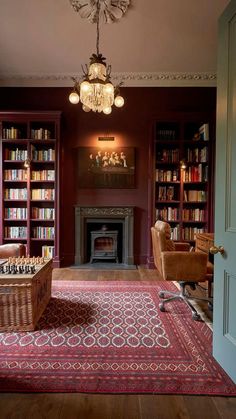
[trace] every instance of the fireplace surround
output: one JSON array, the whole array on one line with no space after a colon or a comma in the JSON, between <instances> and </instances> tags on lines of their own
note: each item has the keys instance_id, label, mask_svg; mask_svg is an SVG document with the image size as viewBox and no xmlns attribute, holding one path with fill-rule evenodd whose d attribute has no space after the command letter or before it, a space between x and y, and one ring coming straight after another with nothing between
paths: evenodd
<instances>
[{"instance_id":1,"label":"fireplace surround","mask_svg":"<svg viewBox=\"0 0 236 419\"><path fill-rule=\"evenodd\" d=\"M87 223L100 223L104 224L115 223L120 223L122 226L122 259L121 263L127 265L134 265L133 246L134 222L134 207L128 206L123 207L123 206L76 206L75 207L75 264L79 265L87 263L87 256L86 252L87 246Z\"/></svg>"}]
</instances>

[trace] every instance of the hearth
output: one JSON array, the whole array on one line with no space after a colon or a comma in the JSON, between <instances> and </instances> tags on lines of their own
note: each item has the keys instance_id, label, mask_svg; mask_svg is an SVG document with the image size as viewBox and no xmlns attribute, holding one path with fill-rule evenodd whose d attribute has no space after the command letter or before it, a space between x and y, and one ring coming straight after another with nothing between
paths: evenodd
<instances>
[{"instance_id":1,"label":"hearth","mask_svg":"<svg viewBox=\"0 0 236 419\"><path fill-rule=\"evenodd\" d=\"M134 265L133 248L133 229L134 207L111 207L113 206L95 207L75 206L75 264L79 265L87 263L93 263L96 259L100 259L100 261L120 263L127 265ZM95 250L97 258L95 258L93 253ZM99 236L104 238L102 240L98 240ZM110 240L103 240L106 236ZM101 249L101 244L105 245L103 249ZM109 235L106 235L107 231L110 231ZM106 231L104 231L104 226L106 226ZM93 240L95 236L96 241ZM111 243L113 247L111 249Z\"/></svg>"}]
</instances>

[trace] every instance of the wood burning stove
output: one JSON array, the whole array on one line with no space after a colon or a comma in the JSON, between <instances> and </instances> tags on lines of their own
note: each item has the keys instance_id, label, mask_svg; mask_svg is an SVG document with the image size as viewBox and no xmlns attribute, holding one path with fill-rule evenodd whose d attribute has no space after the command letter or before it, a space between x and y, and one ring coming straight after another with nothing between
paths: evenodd
<instances>
[{"instance_id":1,"label":"wood burning stove","mask_svg":"<svg viewBox=\"0 0 236 419\"><path fill-rule=\"evenodd\" d=\"M118 263L117 248L117 241L118 231L111 231L102 229L98 231L91 231L91 252L90 263L91 263L96 259L102 259L107 260L114 259L116 263Z\"/></svg>"}]
</instances>

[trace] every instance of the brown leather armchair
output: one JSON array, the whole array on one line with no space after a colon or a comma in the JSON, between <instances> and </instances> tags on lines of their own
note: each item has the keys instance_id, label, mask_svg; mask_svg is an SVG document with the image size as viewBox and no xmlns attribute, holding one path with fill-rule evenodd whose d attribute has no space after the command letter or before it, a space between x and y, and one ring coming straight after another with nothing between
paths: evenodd
<instances>
[{"instance_id":1,"label":"brown leather armchair","mask_svg":"<svg viewBox=\"0 0 236 419\"><path fill-rule=\"evenodd\" d=\"M10 257L26 256L26 248L24 244L18 243L8 243L10 244L6 244L0 245L0 258L2 259L6 259Z\"/></svg>"},{"instance_id":2,"label":"brown leather armchair","mask_svg":"<svg viewBox=\"0 0 236 419\"><path fill-rule=\"evenodd\" d=\"M171 238L171 228L168 223L161 221L157 221L154 227L151 228L154 262L156 267L161 274L164 280L171 281L177 281L180 285L180 292L178 293L163 290L159 292L159 296L164 299L159 305L160 311L165 311L165 304L168 302L179 299L184 301L188 305L192 312L192 318L195 320L201 320L200 316L190 301L192 299L208 301L211 305L211 300L204 298L194 297L190 295L186 288L188 284L193 290L199 282L205 282L207 279L207 254L198 252L190 252L190 247L189 243L174 242ZM168 295L168 299L164 297Z\"/></svg>"}]
</instances>

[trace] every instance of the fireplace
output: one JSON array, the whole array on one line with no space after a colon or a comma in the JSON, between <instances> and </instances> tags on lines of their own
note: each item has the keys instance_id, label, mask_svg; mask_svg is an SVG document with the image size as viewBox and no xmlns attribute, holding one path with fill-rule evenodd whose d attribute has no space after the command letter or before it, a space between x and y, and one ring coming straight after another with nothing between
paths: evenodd
<instances>
[{"instance_id":1,"label":"fireplace","mask_svg":"<svg viewBox=\"0 0 236 419\"><path fill-rule=\"evenodd\" d=\"M105 258L100 257L99 259L104 259L108 262L118 262L127 265L134 265L133 248L133 230L134 208L129 206L124 207L102 206L104 207L75 206L75 264L79 265L91 262L95 259L92 254L93 248L93 235L97 233L100 234L105 225L107 230L116 234L113 237L115 248L111 251L115 253L115 257L110 257L111 253L105 255ZM97 251L96 255L99 255L99 250L97 246Z\"/></svg>"}]
</instances>

